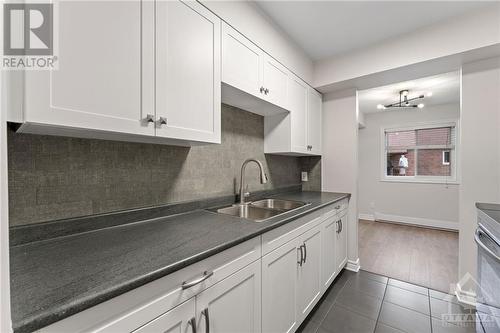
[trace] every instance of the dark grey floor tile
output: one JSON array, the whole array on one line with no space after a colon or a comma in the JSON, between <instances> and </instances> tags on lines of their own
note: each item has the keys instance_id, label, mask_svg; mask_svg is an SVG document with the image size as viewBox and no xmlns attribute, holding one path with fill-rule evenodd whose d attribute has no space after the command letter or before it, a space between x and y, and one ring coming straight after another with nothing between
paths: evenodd
<instances>
[{"instance_id":1,"label":"dark grey floor tile","mask_svg":"<svg viewBox=\"0 0 500 333\"><path fill-rule=\"evenodd\" d=\"M450 302L456 303L458 304L459 302L455 295L449 294L439 291L431 289L429 289L429 293L430 297L443 300Z\"/></svg>"},{"instance_id":2,"label":"dark grey floor tile","mask_svg":"<svg viewBox=\"0 0 500 333\"><path fill-rule=\"evenodd\" d=\"M382 323L409 333L430 333L431 331L430 317L418 312L387 302L383 302L379 320Z\"/></svg>"},{"instance_id":3,"label":"dark grey floor tile","mask_svg":"<svg viewBox=\"0 0 500 333\"><path fill-rule=\"evenodd\" d=\"M430 294L427 288L413 284L406 282L394 279L390 278L392 279L389 279L388 284L394 286L417 293L422 294L426 296Z\"/></svg>"},{"instance_id":4,"label":"dark grey floor tile","mask_svg":"<svg viewBox=\"0 0 500 333\"><path fill-rule=\"evenodd\" d=\"M350 288L344 288L337 298L335 303L347 309L358 313L374 320L377 320L380 309L382 303L382 299L374 297L362 292L360 292Z\"/></svg>"},{"instance_id":5,"label":"dark grey floor tile","mask_svg":"<svg viewBox=\"0 0 500 333\"><path fill-rule=\"evenodd\" d=\"M439 319L443 319L443 315L464 314L469 314L474 317L475 310L473 307L469 307L465 305L461 305L456 303L451 302L447 302L442 300L430 297L430 301L431 311L431 316Z\"/></svg>"},{"instance_id":6,"label":"dark grey floor tile","mask_svg":"<svg viewBox=\"0 0 500 333\"><path fill-rule=\"evenodd\" d=\"M320 301L315 307L311 313L309 314L308 319L317 323L320 324L326 316L330 309L333 305L333 303L322 301Z\"/></svg>"},{"instance_id":7,"label":"dark grey floor tile","mask_svg":"<svg viewBox=\"0 0 500 333\"><path fill-rule=\"evenodd\" d=\"M476 326L473 324L469 323L465 323L460 326L450 323L434 318L432 318L432 327L433 333L476 333Z\"/></svg>"},{"instance_id":8,"label":"dark grey floor tile","mask_svg":"<svg viewBox=\"0 0 500 333\"><path fill-rule=\"evenodd\" d=\"M405 333L405 332L400 330L386 325L379 322L378 321L375 331L375 333Z\"/></svg>"},{"instance_id":9,"label":"dark grey floor tile","mask_svg":"<svg viewBox=\"0 0 500 333\"><path fill-rule=\"evenodd\" d=\"M389 285L388 284L384 299L385 301L417 311L426 315L430 315L429 302L429 297L421 294L416 293L396 287Z\"/></svg>"},{"instance_id":10,"label":"dark grey floor tile","mask_svg":"<svg viewBox=\"0 0 500 333\"><path fill-rule=\"evenodd\" d=\"M334 282L329 289L325 294L323 297L323 301L328 303L333 304L338 295L344 287L347 281L346 280L342 280L340 281L334 281Z\"/></svg>"},{"instance_id":11,"label":"dark grey floor tile","mask_svg":"<svg viewBox=\"0 0 500 333\"><path fill-rule=\"evenodd\" d=\"M375 330L376 321L370 319L337 305L334 305L320 326L320 332L337 333L371 333Z\"/></svg>"},{"instance_id":12,"label":"dark grey floor tile","mask_svg":"<svg viewBox=\"0 0 500 333\"><path fill-rule=\"evenodd\" d=\"M346 288L350 288L359 291L363 292L371 296L377 297L382 299L384 295L386 287L386 284L370 279L364 278L360 275L355 275L349 279L349 280L346 284Z\"/></svg>"},{"instance_id":13,"label":"dark grey floor tile","mask_svg":"<svg viewBox=\"0 0 500 333\"><path fill-rule=\"evenodd\" d=\"M299 333L315 333L318 329L321 323L313 321L305 319L307 320L298 328L296 332Z\"/></svg>"},{"instance_id":14,"label":"dark grey floor tile","mask_svg":"<svg viewBox=\"0 0 500 333\"><path fill-rule=\"evenodd\" d=\"M384 276L366 271L362 270L360 270L357 274L364 278L366 278L377 281L377 282L386 283L388 282L388 278Z\"/></svg>"}]
</instances>

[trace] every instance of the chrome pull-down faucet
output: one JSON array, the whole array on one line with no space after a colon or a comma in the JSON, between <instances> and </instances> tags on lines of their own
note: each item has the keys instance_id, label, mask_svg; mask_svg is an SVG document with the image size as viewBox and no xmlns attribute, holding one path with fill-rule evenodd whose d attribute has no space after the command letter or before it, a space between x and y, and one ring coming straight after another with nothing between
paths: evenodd
<instances>
[{"instance_id":1,"label":"chrome pull-down faucet","mask_svg":"<svg viewBox=\"0 0 500 333\"><path fill-rule=\"evenodd\" d=\"M260 183L263 184L267 183L268 179L266 173L264 172L264 168L262 164L259 160L255 159L247 159L242 165L241 171L240 186L240 205L244 205L245 203L245 195L246 197L244 182L244 177L247 164L251 162L255 162L259 167L260 171Z\"/></svg>"}]
</instances>

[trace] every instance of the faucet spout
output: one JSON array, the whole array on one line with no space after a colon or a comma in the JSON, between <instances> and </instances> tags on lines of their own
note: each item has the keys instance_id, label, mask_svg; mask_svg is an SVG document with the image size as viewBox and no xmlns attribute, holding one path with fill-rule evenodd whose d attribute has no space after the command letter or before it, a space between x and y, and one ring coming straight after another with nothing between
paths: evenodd
<instances>
[{"instance_id":1,"label":"faucet spout","mask_svg":"<svg viewBox=\"0 0 500 333\"><path fill-rule=\"evenodd\" d=\"M263 165L259 160L255 159L246 159L242 165L241 171L240 184L240 204L245 204L245 197L248 193L245 193L244 179L246 167L248 163L253 162L254 162L258 165L260 172L260 183L263 184L267 183L268 179L266 173L265 173Z\"/></svg>"}]
</instances>

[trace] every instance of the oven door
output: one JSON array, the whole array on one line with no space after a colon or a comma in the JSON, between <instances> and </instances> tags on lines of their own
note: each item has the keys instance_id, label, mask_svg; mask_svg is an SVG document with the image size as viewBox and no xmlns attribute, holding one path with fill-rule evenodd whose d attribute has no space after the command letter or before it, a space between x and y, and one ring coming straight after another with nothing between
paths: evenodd
<instances>
[{"instance_id":1,"label":"oven door","mask_svg":"<svg viewBox=\"0 0 500 333\"><path fill-rule=\"evenodd\" d=\"M482 322L486 332L498 332L500 325L500 245L496 243L494 239L488 235L486 231L479 226L475 233L475 240L478 246L478 274L479 286L477 292L477 310L481 312L493 315L494 317L483 318ZM492 331L489 329L495 329Z\"/></svg>"}]
</instances>

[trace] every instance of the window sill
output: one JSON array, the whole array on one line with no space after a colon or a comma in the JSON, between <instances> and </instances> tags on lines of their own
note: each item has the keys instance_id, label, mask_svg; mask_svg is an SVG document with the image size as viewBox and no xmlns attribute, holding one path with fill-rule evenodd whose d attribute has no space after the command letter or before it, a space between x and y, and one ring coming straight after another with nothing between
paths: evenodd
<instances>
[{"instance_id":1,"label":"window sill","mask_svg":"<svg viewBox=\"0 0 500 333\"><path fill-rule=\"evenodd\" d=\"M460 183L456 180L433 179L428 179L422 178L424 179L415 178L407 177L409 178L403 177L388 178L386 177L387 178L383 178L379 181L383 182L396 183L413 183L432 184L453 185L460 185Z\"/></svg>"}]
</instances>

